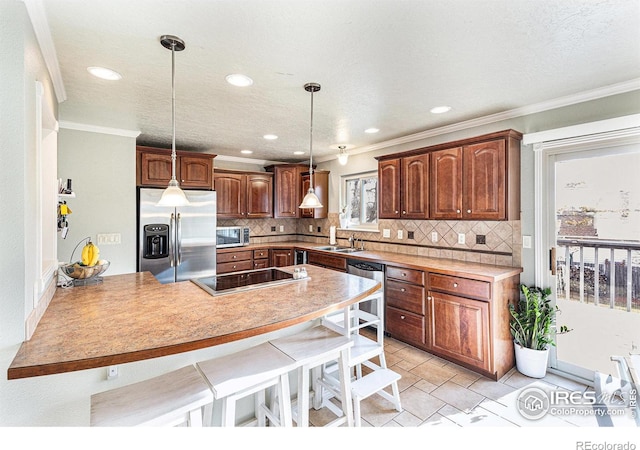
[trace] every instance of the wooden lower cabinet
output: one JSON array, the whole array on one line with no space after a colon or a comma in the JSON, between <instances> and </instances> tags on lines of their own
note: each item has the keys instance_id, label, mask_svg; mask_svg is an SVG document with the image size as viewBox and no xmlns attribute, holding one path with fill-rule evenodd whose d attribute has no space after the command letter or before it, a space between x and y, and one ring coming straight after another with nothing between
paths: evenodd
<instances>
[{"instance_id":1,"label":"wooden lower cabinet","mask_svg":"<svg viewBox=\"0 0 640 450\"><path fill-rule=\"evenodd\" d=\"M289 266L294 264L294 253L293 248L272 248L271 251L271 257L272 265L276 267L282 267Z\"/></svg>"},{"instance_id":2,"label":"wooden lower cabinet","mask_svg":"<svg viewBox=\"0 0 640 450\"><path fill-rule=\"evenodd\" d=\"M471 274L461 276L430 272L428 267L423 271L405 267L387 265L385 286L386 316L385 330L390 336L482 374L495 380L499 379L514 366L513 344L509 329L509 316L508 305L515 302L519 296L519 275L495 281L480 279Z\"/></svg>"},{"instance_id":3,"label":"wooden lower cabinet","mask_svg":"<svg viewBox=\"0 0 640 450\"><path fill-rule=\"evenodd\" d=\"M430 341L432 350L483 370L490 371L489 350L489 303L485 301L474 300L442 293L432 292L428 299L428 305L430 325Z\"/></svg>"},{"instance_id":4,"label":"wooden lower cabinet","mask_svg":"<svg viewBox=\"0 0 640 450\"><path fill-rule=\"evenodd\" d=\"M253 269L262 269L267 268L271 266L271 262L269 249L259 249L253 250Z\"/></svg>"},{"instance_id":5,"label":"wooden lower cabinet","mask_svg":"<svg viewBox=\"0 0 640 450\"><path fill-rule=\"evenodd\" d=\"M239 250L241 251L219 252L217 253L216 268L216 272L218 275L228 273L253 269L253 252L250 250Z\"/></svg>"}]
</instances>

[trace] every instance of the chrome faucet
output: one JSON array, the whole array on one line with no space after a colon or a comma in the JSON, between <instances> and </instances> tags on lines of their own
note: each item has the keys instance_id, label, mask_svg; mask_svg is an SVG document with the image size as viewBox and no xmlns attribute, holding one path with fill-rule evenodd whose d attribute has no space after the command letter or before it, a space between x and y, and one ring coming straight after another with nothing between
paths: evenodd
<instances>
[{"instance_id":1,"label":"chrome faucet","mask_svg":"<svg viewBox=\"0 0 640 450\"><path fill-rule=\"evenodd\" d=\"M360 250L364 251L364 243L363 238L360 238Z\"/></svg>"},{"instance_id":2,"label":"chrome faucet","mask_svg":"<svg viewBox=\"0 0 640 450\"><path fill-rule=\"evenodd\" d=\"M353 233L348 239L350 246L350 248L354 248L356 239L355 237L355 233Z\"/></svg>"}]
</instances>

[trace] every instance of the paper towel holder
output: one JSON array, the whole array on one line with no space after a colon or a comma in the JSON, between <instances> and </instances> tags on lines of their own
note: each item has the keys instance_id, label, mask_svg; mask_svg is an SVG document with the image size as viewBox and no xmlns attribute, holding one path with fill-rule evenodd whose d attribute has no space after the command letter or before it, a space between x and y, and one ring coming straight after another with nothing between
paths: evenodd
<instances>
[{"instance_id":1,"label":"paper towel holder","mask_svg":"<svg viewBox=\"0 0 640 450\"><path fill-rule=\"evenodd\" d=\"M330 229L330 239L329 244L332 245L336 245L337 242L336 237L336 228L335 226L331 226Z\"/></svg>"}]
</instances>

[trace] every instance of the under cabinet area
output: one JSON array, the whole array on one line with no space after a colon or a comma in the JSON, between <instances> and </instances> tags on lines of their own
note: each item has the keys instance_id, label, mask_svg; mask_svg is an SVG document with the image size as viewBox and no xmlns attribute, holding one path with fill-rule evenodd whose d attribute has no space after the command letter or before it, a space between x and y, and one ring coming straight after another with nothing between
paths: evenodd
<instances>
[{"instance_id":1,"label":"under cabinet area","mask_svg":"<svg viewBox=\"0 0 640 450\"><path fill-rule=\"evenodd\" d=\"M136 146L137 167L136 171L137 185L143 187L159 187L166 188L172 176L172 169L171 150L144 146ZM213 190L213 160L216 155L181 151L176 151L176 178L183 189L200 189Z\"/></svg>"},{"instance_id":2,"label":"under cabinet area","mask_svg":"<svg viewBox=\"0 0 640 450\"><path fill-rule=\"evenodd\" d=\"M347 272L347 263L346 258L338 256L331 255L321 252L307 251L308 264L331 269L343 272Z\"/></svg>"}]
</instances>

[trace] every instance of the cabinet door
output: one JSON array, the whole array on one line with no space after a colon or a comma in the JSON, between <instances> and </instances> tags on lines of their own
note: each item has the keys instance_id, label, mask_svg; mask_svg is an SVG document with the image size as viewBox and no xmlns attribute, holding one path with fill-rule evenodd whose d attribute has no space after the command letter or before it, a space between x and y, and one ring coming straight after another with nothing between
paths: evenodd
<instances>
[{"instance_id":1,"label":"cabinet door","mask_svg":"<svg viewBox=\"0 0 640 450\"><path fill-rule=\"evenodd\" d=\"M431 214L431 219L456 219L462 217L462 166L463 162L462 153L462 147L436 151L431 153L430 192L431 196L430 200Z\"/></svg>"},{"instance_id":2,"label":"cabinet door","mask_svg":"<svg viewBox=\"0 0 640 450\"><path fill-rule=\"evenodd\" d=\"M258 218L273 217L273 206L272 202L273 194L273 179L271 175L250 174L246 176L246 217L251 218Z\"/></svg>"},{"instance_id":3,"label":"cabinet door","mask_svg":"<svg viewBox=\"0 0 640 450\"><path fill-rule=\"evenodd\" d=\"M216 173L214 178L215 180L215 189L217 193L217 212L218 218L243 218L246 210L245 200L246 182L246 177L240 174Z\"/></svg>"},{"instance_id":4,"label":"cabinet door","mask_svg":"<svg viewBox=\"0 0 640 450\"><path fill-rule=\"evenodd\" d=\"M392 337L417 346L423 348L427 347L427 337L425 316L412 313L405 310L396 308L391 306L386 306L385 311L386 315L385 324L385 331L389 333Z\"/></svg>"},{"instance_id":5,"label":"cabinet door","mask_svg":"<svg viewBox=\"0 0 640 450\"><path fill-rule=\"evenodd\" d=\"M318 219L323 218L327 218L328 214L328 190L329 184L328 180L329 176L329 171L314 171L313 177L314 185L314 192L319 199L323 206L322 208L306 208L300 210L300 218L313 218ZM301 175L301 184L300 199L302 199L309 189L310 183L310 175L307 173Z\"/></svg>"},{"instance_id":6,"label":"cabinet door","mask_svg":"<svg viewBox=\"0 0 640 450\"><path fill-rule=\"evenodd\" d=\"M431 291L428 298L430 317L430 340L432 350L453 358L458 361L489 371L490 369L488 335L489 337L489 306L488 302L469 299Z\"/></svg>"},{"instance_id":7,"label":"cabinet door","mask_svg":"<svg viewBox=\"0 0 640 450\"><path fill-rule=\"evenodd\" d=\"M279 218L299 218L299 208L300 200L299 196L300 182L300 168L297 166L288 166L280 167L276 166L275 171L275 192L274 217Z\"/></svg>"},{"instance_id":8,"label":"cabinet door","mask_svg":"<svg viewBox=\"0 0 640 450\"><path fill-rule=\"evenodd\" d=\"M382 219L397 218L401 217L400 210L400 172L401 168L400 163L400 159L393 159L389 160L380 161L378 165L378 180L379 206L378 217Z\"/></svg>"},{"instance_id":9,"label":"cabinet door","mask_svg":"<svg viewBox=\"0 0 640 450\"><path fill-rule=\"evenodd\" d=\"M413 219L428 219L429 215L429 154L425 154L402 158L401 170L402 182L402 218Z\"/></svg>"},{"instance_id":10,"label":"cabinet door","mask_svg":"<svg viewBox=\"0 0 640 450\"><path fill-rule=\"evenodd\" d=\"M213 163L212 159L204 157L180 156L179 159L179 171L180 183L182 187L190 188L212 189L213 183Z\"/></svg>"},{"instance_id":11,"label":"cabinet door","mask_svg":"<svg viewBox=\"0 0 640 450\"><path fill-rule=\"evenodd\" d=\"M277 267L281 267L293 265L293 250L289 248L285 249L272 249L271 251L273 266Z\"/></svg>"},{"instance_id":12,"label":"cabinet door","mask_svg":"<svg viewBox=\"0 0 640 450\"><path fill-rule=\"evenodd\" d=\"M140 152L139 156L140 186L159 187L166 187L171 179L172 171L171 155L149 152Z\"/></svg>"},{"instance_id":13,"label":"cabinet door","mask_svg":"<svg viewBox=\"0 0 640 450\"><path fill-rule=\"evenodd\" d=\"M464 219L488 220L498 220L506 218L506 198L505 185L506 163L505 140L496 140L464 147L464 178L463 215Z\"/></svg>"}]
</instances>

